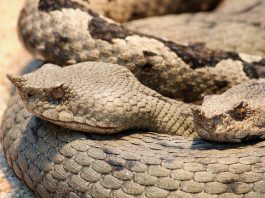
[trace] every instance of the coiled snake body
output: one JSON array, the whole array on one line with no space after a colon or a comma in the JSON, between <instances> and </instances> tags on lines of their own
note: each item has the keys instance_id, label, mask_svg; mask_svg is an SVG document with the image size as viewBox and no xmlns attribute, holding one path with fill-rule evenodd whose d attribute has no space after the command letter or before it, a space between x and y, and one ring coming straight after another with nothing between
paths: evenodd
<instances>
[{"instance_id":1,"label":"coiled snake body","mask_svg":"<svg viewBox=\"0 0 265 198\"><path fill-rule=\"evenodd\" d=\"M197 102L206 94L219 92L239 83L263 76L264 59L260 58L247 59L235 52L228 52L209 50L200 45L190 46L179 45L166 40L142 34L138 34L100 16L76 1L45 1L29 0L21 15L19 26L24 28L20 34L27 48L45 57L48 61L63 65L90 60L122 64L131 70L144 85L138 82L129 70L118 65L98 62L82 63L63 68L49 64L33 73L22 77L11 75L7 76L18 89L24 104L17 94L13 96L3 119L2 130L2 138L6 159L16 174L21 179L40 197L231 197L265 197L265 162L264 141L235 144L226 144L214 143L189 137L175 136L159 133L134 131L108 135L84 133L67 129L71 128L98 133L111 133L122 130L127 130L140 128L187 136L194 136L190 105L164 97L143 85L151 87L167 96ZM264 137L263 128L264 124L262 110L265 106L262 101L265 85L261 83L239 85L219 96L206 97L202 107L193 107L195 123L199 133L205 138L221 141L239 141L256 137ZM78 22L71 23L72 16L81 18ZM24 106L31 112L38 116L31 115ZM32 16L37 19L32 23Z\"/></svg>"}]
</instances>

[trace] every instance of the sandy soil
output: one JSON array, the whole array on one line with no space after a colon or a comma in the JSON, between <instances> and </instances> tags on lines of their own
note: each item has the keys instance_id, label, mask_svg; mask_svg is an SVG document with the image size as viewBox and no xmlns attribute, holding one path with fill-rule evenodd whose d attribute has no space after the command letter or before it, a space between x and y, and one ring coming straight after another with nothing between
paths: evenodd
<instances>
[{"instance_id":1,"label":"sandy soil","mask_svg":"<svg viewBox=\"0 0 265 198\"><path fill-rule=\"evenodd\" d=\"M0 121L1 123L2 116L7 104L9 97L9 92L11 85L5 77L6 73L17 73L33 58L28 54L19 41L17 34L16 28L18 15L20 10L24 3L24 0L17 0L13 1L5 0L0 0ZM30 191L26 188L24 184L17 179L9 168L4 158L2 150L0 150L0 198L26 197L34 197Z\"/></svg>"},{"instance_id":2,"label":"sandy soil","mask_svg":"<svg viewBox=\"0 0 265 198\"><path fill-rule=\"evenodd\" d=\"M24 0L14 1L0 0L0 121L2 116L3 111L6 107L6 104L9 96L8 91L10 87L10 83L5 77L6 73L17 73L31 58L29 54L25 50L19 41L17 34L16 28L18 15L21 8L23 6Z\"/></svg>"}]
</instances>

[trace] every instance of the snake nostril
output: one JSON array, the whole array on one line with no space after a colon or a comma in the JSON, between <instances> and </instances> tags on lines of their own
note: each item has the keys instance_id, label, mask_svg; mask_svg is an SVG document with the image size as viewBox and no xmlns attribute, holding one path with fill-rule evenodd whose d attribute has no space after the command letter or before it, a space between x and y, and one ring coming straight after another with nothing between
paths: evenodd
<instances>
[{"instance_id":1,"label":"snake nostril","mask_svg":"<svg viewBox=\"0 0 265 198\"><path fill-rule=\"evenodd\" d=\"M212 128L215 128L222 123L222 118L219 114L218 116L214 116L211 121Z\"/></svg>"},{"instance_id":2,"label":"snake nostril","mask_svg":"<svg viewBox=\"0 0 265 198\"><path fill-rule=\"evenodd\" d=\"M199 121L203 121L207 119L206 118L205 114L199 107L195 106L191 108L194 118Z\"/></svg>"}]
</instances>

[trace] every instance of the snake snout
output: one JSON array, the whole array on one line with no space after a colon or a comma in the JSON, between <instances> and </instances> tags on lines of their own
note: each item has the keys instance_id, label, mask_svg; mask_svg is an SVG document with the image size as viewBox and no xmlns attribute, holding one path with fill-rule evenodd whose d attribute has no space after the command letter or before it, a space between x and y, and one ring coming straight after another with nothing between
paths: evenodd
<instances>
[{"instance_id":1,"label":"snake snout","mask_svg":"<svg viewBox=\"0 0 265 198\"><path fill-rule=\"evenodd\" d=\"M202 107L194 106L196 107L192 107L192 111L194 120L194 125L197 132L200 136L206 139L210 139L208 138L215 135L218 125L220 125L221 122L222 124L222 116L220 115L215 115L210 117L206 116L206 113L200 108Z\"/></svg>"},{"instance_id":2,"label":"snake snout","mask_svg":"<svg viewBox=\"0 0 265 198\"><path fill-rule=\"evenodd\" d=\"M191 108L193 115L195 121L200 121L198 122L203 121L204 121L208 119L206 116L204 111L202 111L201 107L197 106L195 106L191 107Z\"/></svg>"},{"instance_id":3,"label":"snake snout","mask_svg":"<svg viewBox=\"0 0 265 198\"><path fill-rule=\"evenodd\" d=\"M25 82L25 79L21 76L14 74L6 74L6 76L11 82L15 87L20 88L22 87L24 82Z\"/></svg>"},{"instance_id":4,"label":"snake snout","mask_svg":"<svg viewBox=\"0 0 265 198\"><path fill-rule=\"evenodd\" d=\"M209 120L206 116L204 111L202 111L200 107L196 106L195 106L191 108L193 114L193 118L194 124L196 129L201 131L201 130L205 131L206 129L206 132L208 127L205 125L208 125L209 121Z\"/></svg>"}]
</instances>

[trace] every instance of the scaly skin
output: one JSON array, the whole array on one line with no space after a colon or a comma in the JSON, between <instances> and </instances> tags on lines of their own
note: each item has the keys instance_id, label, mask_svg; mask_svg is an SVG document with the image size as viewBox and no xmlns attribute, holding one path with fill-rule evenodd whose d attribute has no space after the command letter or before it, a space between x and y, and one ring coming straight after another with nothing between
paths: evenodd
<instances>
[{"instance_id":1,"label":"scaly skin","mask_svg":"<svg viewBox=\"0 0 265 198\"><path fill-rule=\"evenodd\" d=\"M126 0L128 1L120 0L114 0L110 1L106 0L88 0L90 1L74 0L78 2L82 2L88 6L88 7L105 16L119 22L123 22L128 21L133 19L142 18L155 15L163 15L169 13L193 12L200 11L206 11L214 9L221 0L195 0L197 1L189 0L165 0L167 1L155 0L150 1L148 0Z\"/></svg>"},{"instance_id":2,"label":"scaly skin","mask_svg":"<svg viewBox=\"0 0 265 198\"><path fill-rule=\"evenodd\" d=\"M164 37L172 41L185 44L186 43L201 43L211 49L216 49L228 51L235 51L239 53L243 53L252 54L265 57L265 30L264 32L265 24L264 20L265 12L265 1L262 0L240 1L240 6L237 0L232 2L228 0L224 2L223 7L214 12L193 14L170 15L137 20L127 23L126 26L131 29L145 33L151 34L155 36Z\"/></svg>"},{"instance_id":3,"label":"scaly skin","mask_svg":"<svg viewBox=\"0 0 265 198\"><path fill-rule=\"evenodd\" d=\"M200 46L183 46L160 38L156 38L131 31L110 20L98 15L83 5L69 0L65 2L57 0L52 4L48 4L45 0L28 0L22 12L18 23L20 35L26 47L34 53L43 57L46 61L62 65L70 64L87 61L101 61L123 65L130 69L139 80L140 82L166 96L173 98L177 98L187 102L197 102L202 100L203 96L213 93L220 93L232 86L249 80L249 78L256 78L264 75L264 71L260 76L260 71L255 66L264 68L265 63L259 58L252 61L246 61L237 53L210 50Z\"/></svg>"},{"instance_id":4,"label":"scaly skin","mask_svg":"<svg viewBox=\"0 0 265 198\"><path fill-rule=\"evenodd\" d=\"M107 134L136 129L143 129L180 135L193 135L193 126L191 120L190 105L168 99L139 83L129 70L122 66L111 64L95 62L88 62L65 67L47 64L36 71L22 76L8 75L8 77L17 88L27 110L41 118L66 128L62 128L32 116L24 110L20 100L15 96L4 119L2 128L3 134L2 138L5 152L9 164L20 178L24 180L29 187L41 197L66 196L118 197L124 195L137 195L154 196L161 192L161 197L171 196L181 196L181 192L199 193L203 196L228 192L239 194L249 193L249 196L264 194L265 177L260 171L265 171L263 161L259 154L264 155L265 142L259 143L255 142L251 145L220 145L189 138L148 133L140 134L121 133L113 136L101 136L80 134L67 128L93 133ZM265 104L259 102L264 97L265 83L237 85L220 96L212 96L206 98L201 108L193 107L195 115L195 125L199 134L208 139L219 141L232 141L265 135L263 118L259 119ZM243 172L237 170L244 164L244 159L247 165L243 166ZM205 130L209 131L209 136L205 135ZM213 149L226 149L219 152ZM12 108L23 108L17 111ZM199 150L207 148L206 152ZM259 164L258 170L254 169ZM219 173L219 168L224 169ZM243 108L248 108L245 112Z\"/></svg>"},{"instance_id":5,"label":"scaly skin","mask_svg":"<svg viewBox=\"0 0 265 198\"><path fill-rule=\"evenodd\" d=\"M197 107L193 109L195 116L196 132L204 139L212 140L217 141L224 141L228 139L235 142L239 142L243 140L247 140L254 137L256 138L260 137L265 138L265 118L264 120L265 114L264 110L265 108L265 103L264 99L265 95L265 83L261 81L256 83L250 83L238 85L228 90L222 94L218 95L206 96L201 107Z\"/></svg>"},{"instance_id":6,"label":"scaly skin","mask_svg":"<svg viewBox=\"0 0 265 198\"><path fill-rule=\"evenodd\" d=\"M25 109L19 96L14 95L4 116L2 128L2 136L3 146L8 163L19 177L40 197L48 198L53 197L150 197L186 197L190 198L205 197L221 198L226 197L235 197L252 198L265 196L265 168L265 142L244 145L240 144L218 144L182 137L151 133L124 133L108 136L93 135L75 132L44 121L32 115Z\"/></svg>"},{"instance_id":7,"label":"scaly skin","mask_svg":"<svg viewBox=\"0 0 265 198\"><path fill-rule=\"evenodd\" d=\"M193 131L190 105L164 97L148 87L142 85L128 69L122 66L111 64L96 62L86 62L62 68L48 63L35 72L21 76L8 75L8 77L17 88L28 111L36 115L49 121L64 127L91 133L111 134L127 130L139 129L178 135L193 135Z\"/></svg>"},{"instance_id":8,"label":"scaly skin","mask_svg":"<svg viewBox=\"0 0 265 198\"><path fill-rule=\"evenodd\" d=\"M139 196L146 197L233 197L264 197L264 142L249 144L221 145L178 136L169 136L164 134L142 133L133 134L127 133L110 136L100 136L81 133L60 127L44 121L29 114L23 106L22 101L14 95L5 115L2 126L2 136L3 146L8 163L16 173L39 197L135 197ZM142 82L149 81L150 76L151 87L156 86L169 96L183 98L187 101L197 100L196 94L201 98L205 93L197 86L207 84L201 89L207 89L210 85L215 87L209 91L222 89L221 84L226 81L219 80L227 75L232 78L228 80L244 81L249 80L250 76L246 71L246 66L256 78L260 71L254 66L263 65L263 60L259 58L249 62L236 53L229 53L207 50L203 47L198 45L185 47L162 39L152 37L127 30L104 19L85 9L63 9L59 7L52 11L52 7L41 7L42 11L36 10L36 1L30 0L21 15L19 26L24 28L20 35L29 49L37 48L37 53L42 55L51 61L71 64L87 58L98 61L103 60L123 64L133 71ZM58 84L48 89L56 99L60 98L65 85ZM185 96L181 95L194 86L194 96ZM166 93L178 85L177 93ZM81 35L82 41L91 41L87 47L79 40ZM166 78L177 79L177 83L173 81L164 82ZM182 82L188 83L187 88L183 88ZM15 76L10 76L10 79L22 79ZM194 79L194 84L189 85L190 79ZM73 16L82 16L75 21ZM61 118L70 118L65 113ZM82 17L91 20L80 21ZM104 28L111 30L108 35ZM91 23L94 18L97 23ZM85 39L93 37L92 41ZM203 78L197 81L198 76ZM59 0L54 2L67 2ZM21 86L20 81L16 86ZM160 89L160 83L164 84ZM33 88L33 92L38 90Z\"/></svg>"}]
</instances>

